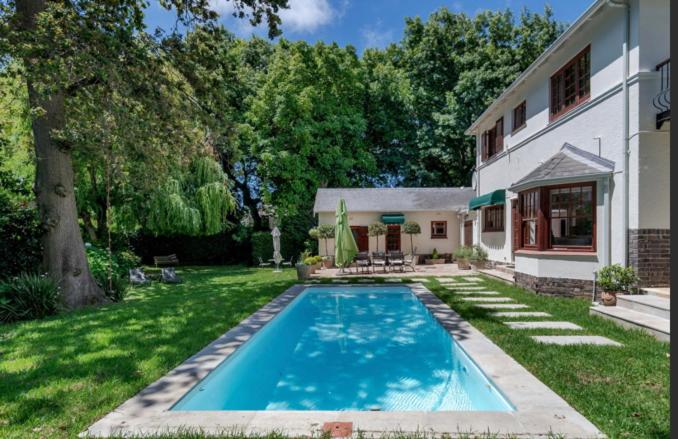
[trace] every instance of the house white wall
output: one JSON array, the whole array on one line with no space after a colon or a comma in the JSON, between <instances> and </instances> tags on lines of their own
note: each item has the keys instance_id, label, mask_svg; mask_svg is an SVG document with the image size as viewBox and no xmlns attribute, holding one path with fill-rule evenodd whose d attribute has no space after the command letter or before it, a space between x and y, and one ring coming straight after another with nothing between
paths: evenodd
<instances>
[{"instance_id":1,"label":"house white wall","mask_svg":"<svg viewBox=\"0 0 678 439\"><path fill-rule=\"evenodd\" d=\"M595 255L524 254L515 257L516 271L540 277L567 277L577 279L592 279L592 272L605 263L608 254L611 263L624 263L625 257L624 201L628 200L630 229L654 228L669 229L669 122L659 132L655 127L655 111L651 100L659 91L659 76L654 67L669 57L669 0L632 0L629 70L629 197L624 194L625 143L623 136L624 117L622 44L624 39L625 23L625 9L605 6L576 32L521 84L480 121L474 133L478 134L493 127L497 119L504 117L504 151L483 163L477 154L477 194L481 195L499 189L506 189L556 153L565 142L615 162L615 171L610 182L610 214L608 223L604 204L603 181L597 181L597 251ZM591 52L591 95L589 100L553 122L549 122L549 97L550 77L589 44ZM507 190L505 209L505 232L475 233L476 240L488 251L490 260L505 262L512 261L511 200L518 195ZM513 109L524 100L528 103L526 127L511 135ZM476 228L482 228L482 212L479 212ZM604 237L609 232L611 245L606 249ZM478 152L480 150L480 135L476 135Z\"/></svg>"},{"instance_id":2,"label":"house white wall","mask_svg":"<svg viewBox=\"0 0 678 439\"><path fill-rule=\"evenodd\" d=\"M418 235L413 235L413 243L417 254L431 254L434 248L440 253L452 253L460 244L460 225L457 213L453 211L403 211L405 221L415 221L420 225L422 233ZM388 212L349 212L348 218L350 226L368 226L373 223L381 221L381 215ZM447 221L447 239L431 238L431 221ZM335 212L318 212L318 224L336 224ZM406 253L410 253L410 235L401 234L401 250ZM377 251L377 237L369 237L369 252ZM385 250L385 236L380 236L378 246L380 252ZM325 256L325 245L324 240L319 240L319 253ZM334 254L334 240L328 240L328 251L330 255Z\"/></svg>"}]
</instances>

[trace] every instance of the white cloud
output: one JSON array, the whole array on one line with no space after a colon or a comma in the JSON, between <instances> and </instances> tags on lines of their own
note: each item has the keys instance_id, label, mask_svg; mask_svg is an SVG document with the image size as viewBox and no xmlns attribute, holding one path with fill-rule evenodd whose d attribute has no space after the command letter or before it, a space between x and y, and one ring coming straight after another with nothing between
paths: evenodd
<instances>
[{"instance_id":1,"label":"white cloud","mask_svg":"<svg viewBox=\"0 0 678 439\"><path fill-rule=\"evenodd\" d=\"M379 19L376 24L369 28L363 28L361 33L363 38L364 48L383 48L385 47L394 40L394 35L393 30L387 30L383 29L383 23Z\"/></svg>"},{"instance_id":2,"label":"white cloud","mask_svg":"<svg viewBox=\"0 0 678 439\"><path fill-rule=\"evenodd\" d=\"M340 10L335 10L332 6L329 0L288 0L289 9L279 9L279 15L281 19L283 29L292 32L312 32L322 26L330 23L333 19L340 18L343 14L348 6L350 0L342 0ZM226 19L235 11L232 1L226 0L210 0L210 5L212 9ZM256 29L249 24L245 18L242 23L238 25L237 33L256 32ZM265 27L264 23L259 27Z\"/></svg>"}]
</instances>

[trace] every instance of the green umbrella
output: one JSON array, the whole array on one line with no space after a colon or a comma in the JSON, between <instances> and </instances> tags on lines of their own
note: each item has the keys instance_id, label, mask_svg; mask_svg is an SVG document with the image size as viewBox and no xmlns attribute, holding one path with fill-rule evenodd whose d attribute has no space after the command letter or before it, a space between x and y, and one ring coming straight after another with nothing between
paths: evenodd
<instances>
[{"instance_id":1,"label":"green umbrella","mask_svg":"<svg viewBox=\"0 0 678 439\"><path fill-rule=\"evenodd\" d=\"M349 226L346 204L343 198L341 198L338 203L336 211L335 247L335 264L343 269L351 263L358 252L357 246L351 230Z\"/></svg>"}]
</instances>

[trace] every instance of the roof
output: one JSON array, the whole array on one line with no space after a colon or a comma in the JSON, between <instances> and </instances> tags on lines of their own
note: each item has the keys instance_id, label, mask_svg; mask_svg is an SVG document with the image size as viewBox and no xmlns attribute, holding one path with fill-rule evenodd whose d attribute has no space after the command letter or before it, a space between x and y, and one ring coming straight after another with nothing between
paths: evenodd
<instances>
[{"instance_id":1,"label":"roof","mask_svg":"<svg viewBox=\"0 0 678 439\"><path fill-rule=\"evenodd\" d=\"M514 80L490 106L477 118L465 132L466 135L473 135L475 131L483 120L495 111L500 104L535 71L543 65L553 53L557 51L563 44L586 23L605 5L606 0L596 0L538 57L535 60L531 65Z\"/></svg>"},{"instance_id":2,"label":"roof","mask_svg":"<svg viewBox=\"0 0 678 439\"><path fill-rule=\"evenodd\" d=\"M533 186L538 186L545 182L565 182L582 178L597 177L608 175L614 171L615 164L614 162L578 148L570 144L565 143L559 152L537 167L521 179L512 185L509 189L515 192L519 190L523 190Z\"/></svg>"},{"instance_id":3,"label":"roof","mask_svg":"<svg viewBox=\"0 0 678 439\"><path fill-rule=\"evenodd\" d=\"M323 212L334 212L339 198L344 198L349 212L395 212L418 211L442 211L457 210L465 208L470 200L475 194L473 188L459 188L342 188L318 189L314 206L314 213Z\"/></svg>"}]
</instances>

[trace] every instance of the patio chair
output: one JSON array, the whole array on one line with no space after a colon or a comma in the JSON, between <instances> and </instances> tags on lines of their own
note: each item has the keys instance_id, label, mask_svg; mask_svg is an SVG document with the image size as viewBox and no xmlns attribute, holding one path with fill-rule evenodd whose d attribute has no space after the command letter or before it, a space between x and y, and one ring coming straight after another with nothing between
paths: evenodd
<instances>
[{"instance_id":1,"label":"patio chair","mask_svg":"<svg viewBox=\"0 0 678 439\"><path fill-rule=\"evenodd\" d=\"M135 285L145 285L151 282L146 276L142 268L129 269L129 278L130 284Z\"/></svg>"},{"instance_id":2,"label":"patio chair","mask_svg":"<svg viewBox=\"0 0 678 439\"><path fill-rule=\"evenodd\" d=\"M393 251L389 253L388 262L389 260L389 265L393 271L397 267L399 267L401 272L404 272L404 256L402 252L398 251Z\"/></svg>"},{"instance_id":3,"label":"patio chair","mask_svg":"<svg viewBox=\"0 0 678 439\"><path fill-rule=\"evenodd\" d=\"M161 272L161 278L162 282L167 283L171 283L175 284L182 283L183 279L177 275L175 270L172 266L167 268L163 268Z\"/></svg>"},{"instance_id":4,"label":"patio chair","mask_svg":"<svg viewBox=\"0 0 678 439\"><path fill-rule=\"evenodd\" d=\"M357 254L355 258L356 266L356 273L360 271L364 272L366 270L369 274L371 265L370 260L368 252L362 252Z\"/></svg>"},{"instance_id":5,"label":"patio chair","mask_svg":"<svg viewBox=\"0 0 678 439\"><path fill-rule=\"evenodd\" d=\"M386 256L384 252L372 252L371 264L374 268L374 272L376 272L376 267L382 266L384 273L386 272L386 267L387 261Z\"/></svg>"},{"instance_id":6,"label":"patio chair","mask_svg":"<svg viewBox=\"0 0 678 439\"><path fill-rule=\"evenodd\" d=\"M413 255L409 254L404 257L403 266L403 270L406 268L410 268L414 272L416 272L415 266L417 265L418 259L418 255Z\"/></svg>"},{"instance_id":7,"label":"patio chair","mask_svg":"<svg viewBox=\"0 0 678 439\"><path fill-rule=\"evenodd\" d=\"M292 267L294 264L294 257L291 257L289 261L282 261L281 265L284 267Z\"/></svg>"},{"instance_id":8,"label":"patio chair","mask_svg":"<svg viewBox=\"0 0 678 439\"><path fill-rule=\"evenodd\" d=\"M260 257L258 257L259 263L259 267L261 268L270 267L272 263L270 262L264 262L262 258Z\"/></svg>"}]
</instances>

